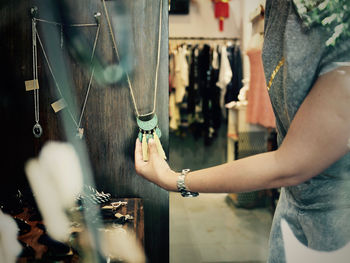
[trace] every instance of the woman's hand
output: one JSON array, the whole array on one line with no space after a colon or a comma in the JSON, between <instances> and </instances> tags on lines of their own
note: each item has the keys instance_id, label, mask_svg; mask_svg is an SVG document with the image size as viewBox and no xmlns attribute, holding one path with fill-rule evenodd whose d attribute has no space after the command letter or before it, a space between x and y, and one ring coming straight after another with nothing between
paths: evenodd
<instances>
[{"instance_id":1,"label":"woman's hand","mask_svg":"<svg viewBox=\"0 0 350 263\"><path fill-rule=\"evenodd\" d=\"M147 162L143 160L141 143L137 137L135 149L135 169L137 173L146 179L154 183L167 190L172 191L177 191L176 183L177 179L177 174L171 170L168 164L159 154L154 140L152 138L148 142L148 149L149 159Z\"/></svg>"}]
</instances>

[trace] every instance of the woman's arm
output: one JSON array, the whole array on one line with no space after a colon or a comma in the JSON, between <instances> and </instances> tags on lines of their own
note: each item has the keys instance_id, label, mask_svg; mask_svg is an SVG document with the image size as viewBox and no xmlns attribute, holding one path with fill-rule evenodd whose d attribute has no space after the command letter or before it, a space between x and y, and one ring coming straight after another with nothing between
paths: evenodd
<instances>
[{"instance_id":1,"label":"woman's arm","mask_svg":"<svg viewBox=\"0 0 350 263\"><path fill-rule=\"evenodd\" d=\"M280 148L276 151L260 154L221 165L201 170L190 172L186 178L186 187L192 191L203 192L241 192L295 185L299 184L317 175L343 156L350 150L347 145L350 137L350 67L342 67L320 77L300 107ZM140 142L137 141L135 151L135 167L138 174L168 190L176 191L176 173L170 169L166 162L159 157L154 142L150 141L150 162L143 162Z\"/></svg>"}]
</instances>

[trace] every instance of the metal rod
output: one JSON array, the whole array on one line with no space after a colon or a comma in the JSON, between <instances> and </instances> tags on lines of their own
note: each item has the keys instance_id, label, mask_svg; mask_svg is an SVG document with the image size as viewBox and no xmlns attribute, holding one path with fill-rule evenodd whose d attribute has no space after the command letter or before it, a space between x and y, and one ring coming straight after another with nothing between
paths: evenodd
<instances>
[{"instance_id":1,"label":"metal rod","mask_svg":"<svg viewBox=\"0 0 350 263\"><path fill-rule=\"evenodd\" d=\"M231 40L236 41L241 39L236 37L231 38L227 37L169 37L169 40Z\"/></svg>"}]
</instances>

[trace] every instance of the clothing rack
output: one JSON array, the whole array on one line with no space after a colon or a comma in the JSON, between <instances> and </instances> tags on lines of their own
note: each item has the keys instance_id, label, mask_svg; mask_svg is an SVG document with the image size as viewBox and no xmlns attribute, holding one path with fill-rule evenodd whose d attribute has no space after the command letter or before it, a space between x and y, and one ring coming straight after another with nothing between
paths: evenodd
<instances>
[{"instance_id":1,"label":"clothing rack","mask_svg":"<svg viewBox=\"0 0 350 263\"><path fill-rule=\"evenodd\" d=\"M169 43L170 41L171 45L176 44L174 45L190 44L208 44L206 43L218 44L218 42L221 44L226 44L230 42L233 44L237 44L237 40L238 41L241 39L234 37L235 38L221 37L169 37Z\"/></svg>"},{"instance_id":2,"label":"clothing rack","mask_svg":"<svg viewBox=\"0 0 350 263\"><path fill-rule=\"evenodd\" d=\"M221 43L231 42L235 43L240 39L236 37L169 37L169 41L172 42L201 42L199 43L208 42L223 42Z\"/></svg>"},{"instance_id":3,"label":"clothing rack","mask_svg":"<svg viewBox=\"0 0 350 263\"><path fill-rule=\"evenodd\" d=\"M169 40L210 40L208 41L212 40L231 41L236 41L240 40L240 39L236 37L232 38L226 37L169 37Z\"/></svg>"}]
</instances>

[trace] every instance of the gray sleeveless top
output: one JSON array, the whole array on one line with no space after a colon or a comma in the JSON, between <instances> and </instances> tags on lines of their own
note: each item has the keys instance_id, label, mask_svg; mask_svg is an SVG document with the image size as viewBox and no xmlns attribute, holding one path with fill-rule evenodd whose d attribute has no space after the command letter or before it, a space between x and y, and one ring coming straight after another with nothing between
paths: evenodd
<instances>
[{"instance_id":1,"label":"gray sleeveless top","mask_svg":"<svg viewBox=\"0 0 350 263\"><path fill-rule=\"evenodd\" d=\"M270 97L276 117L276 123L278 135L278 143L281 144L297 111L317 79L319 75L332 70L339 66L342 62L350 62L350 39L339 41L335 47L327 47L325 44L330 35L322 26L316 26L309 28L304 27L292 0L267 0L265 18L265 39L263 51L263 58L265 74L267 83L273 71L284 55L285 63L275 77L269 92ZM296 186L284 188L289 200L301 209L327 209L336 207L350 207L350 154L347 154L322 173L308 181ZM317 111L314 116L317 118Z\"/></svg>"}]
</instances>

